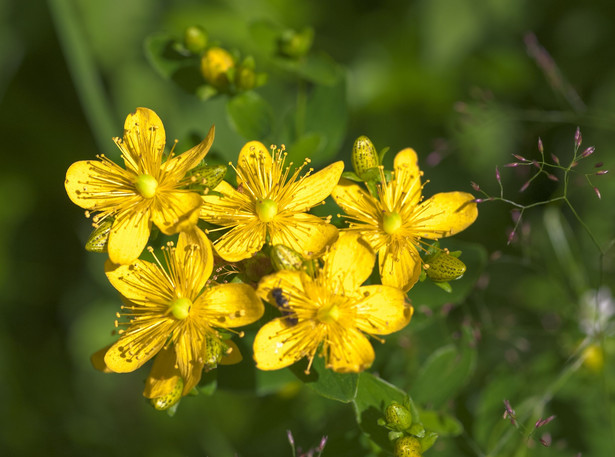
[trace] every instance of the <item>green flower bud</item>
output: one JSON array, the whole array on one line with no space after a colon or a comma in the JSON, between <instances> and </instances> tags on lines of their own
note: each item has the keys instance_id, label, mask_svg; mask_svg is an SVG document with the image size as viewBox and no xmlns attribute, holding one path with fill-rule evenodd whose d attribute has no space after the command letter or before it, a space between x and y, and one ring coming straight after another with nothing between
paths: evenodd
<instances>
[{"instance_id":1,"label":"green flower bud","mask_svg":"<svg viewBox=\"0 0 615 457\"><path fill-rule=\"evenodd\" d=\"M222 164L217 165L203 165L196 168L189 175L191 183L188 187L193 190L205 192L215 188L224 178L227 171L227 166Z\"/></svg>"},{"instance_id":2,"label":"green flower bud","mask_svg":"<svg viewBox=\"0 0 615 457\"><path fill-rule=\"evenodd\" d=\"M173 389L173 390L166 395L160 397L152 398L150 401L153 406L156 410L162 411L167 410L178 403L181 400L184 383L182 378L178 378L178 380Z\"/></svg>"},{"instance_id":3,"label":"green flower bud","mask_svg":"<svg viewBox=\"0 0 615 457\"><path fill-rule=\"evenodd\" d=\"M406 436L401 438L400 438L395 442L394 453L394 457L422 457L422 451L421 444L417 438L413 436Z\"/></svg>"},{"instance_id":4,"label":"green flower bud","mask_svg":"<svg viewBox=\"0 0 615 457\"><path fill-rule=\"evenodd\" d=\"M277 271L285 270L298 271L302 269L304 261L303 257L295 251L287 246L278 244L273 246L270 251L270 256L274 269Z\"/></svg>"},{"instance_id":5,"label":"green flower bud","mask_svg":"<svg viewBox=\"0 0 615 457\"><path fill-rule=\"evenodd\" d=\"M297 59L306 55L312 46L314 35L314 30L311 28L304 28L301 32L297 32L294 30L289 29L283 32L278 41L278 53L283 56Z\"/></svg>"},{"instance_id":6,"label":"green flower bud","mask_svg":"<svg viewBox=\"0 0 615 457\"><path fill-rule=\"evenodd\" d=\"M357 175L362 179L367 179L366 173L370 170L379 166L379 160L377 152L371 140L366 136L361 136L356 139L354 143L351 157L352 165Z\"/></svg>"},{"instance_id":7,"label":"green flower bud","mask_svg":"<svg viewBox=\"0 0 615 457\"><path fill-rule=\"evenodd\" d=\"M388 405L385 411L385 417L388 427L394 430L402 431L408 429L412 424L412 415L410 411L406 408L397 402L393 402L389 405Z\"/></svg>"},{"instance_id":8,"label":"green flower bud","mask_svg":"<svg viewBox=\"0 0 615 457\"><path fill-rule=\"evenodd\" d=\"M256 85L256 75L254 69L244 66L240 66L237 70L235 74L235 85L239 91L245 91L253 89Z\"/></svg>"},{"instance_id":9,"label":"green flower bud","mask_svg":"<svg viewBox=\"0 0 615 457\"><path fill-rule=\"evenodd\" d=\"M235 67L235 61L229 52L219 47L212 47L206 51L201 60L201 72L205 80L212 86L219 90L227 90L229 85L229 79L227 73Z\"/></svg>"},{"instance_id":10,"label":"green flower bud","mask_svg":"<svg viewBox=\"0 0 615 457\"><path fill-rule=\"evenodd\" d=\"M187 50L194 54L199 54L205 50L207 44L208 38L207 34L203 28L199 26L191 26L186 28L184 34L184 45Z\"/></svg>"},{"instance_id":11,"label":"green flower bud","mask_svg":"<svg viewBox=\"0 0 615 457\"><path fill-rule=\"evenodd\" d=\"M88 239L86 243L85 248L87 251L99 253L103 253L107 252L107 245L110 231L114 221L114 218L110 217L107 217L100 222L97 227L93 230Z\"/></svg>"},{"instance_id":12,"label":"green flower bud","mask_svg":"<svg viewBox=\"0 0 615 457\"><path fill-rule=\"evenodd\" d=\"M216 336L210 335L206 335L204 366L205 371L209 371L216 368L228 349L228 347L221 339Z\"/></svg>"},{"instance_id":13,"label":"green flower bud","mask_svg":"<svg viewBox=\"0 0 615 457\"><path fill-rule=\"evenodd\" d=\"M458 279L462 277L466 270L466 266L460 259L445 251L440 251L426 260L425 269L427 275L433 282L446 282Z\"/></svg>"}]
</instances>

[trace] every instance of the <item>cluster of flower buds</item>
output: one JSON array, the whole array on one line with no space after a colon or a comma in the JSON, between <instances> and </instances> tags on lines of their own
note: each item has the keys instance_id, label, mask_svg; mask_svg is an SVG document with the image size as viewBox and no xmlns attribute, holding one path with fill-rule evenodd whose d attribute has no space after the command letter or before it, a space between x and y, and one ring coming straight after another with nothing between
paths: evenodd
<instances>
[{"instance_id":1,"label":"cluster of flower buds","mask_svg":"<svg viewBox=\"0 0 615 457\"><path fill-rule=\"evenodd\" d=\"M253 89L264 84L266 80L265 73L255 73L255 61L251 55L241 59L238 54L230 51L216 44L210 43L207 32L201 26L191 26L185 29L183 43L177 43L176 48L183 54L187 55L200 56L200 72L207 85L206 90L199 91L202 97L210 97L220 93L224 93L232 95Z\"/></svg>"},{"instance_id":2,"label":"cluster of flower buds","mask_svg":"<svg viewBox=\"0 0 615 457\"><path fill-rule=\"evenodd\" d=\"M284 30L277 39L277 50L279 55L285 57L293 59L299 59L306 55L309 51L312 45L314 37L314 29L307 27L299 31L288 29Z\"/></svg>"},{"instance_id":3,"label":"cluster of flower buds","mask_svg":"<svg viewBox=\"0 0 615 457\"><path fill-rule=\"evenodd\" d=\"M394 453L395 457L419 457L434 444L438 437L438 433L427 431L421 422L419 422L417 417L413 417L410 404L402 405L397 402L392 402L385 408L385 418L379 420L377 424L389 429L389 440L394 442Z\"/></svg>"}]
</instances>

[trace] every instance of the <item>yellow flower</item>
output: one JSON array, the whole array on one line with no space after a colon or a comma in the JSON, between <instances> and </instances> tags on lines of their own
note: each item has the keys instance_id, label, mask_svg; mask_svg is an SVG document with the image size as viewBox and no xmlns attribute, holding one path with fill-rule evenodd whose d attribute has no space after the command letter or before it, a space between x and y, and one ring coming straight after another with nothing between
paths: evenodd
<instances>
[{"instance_id":1,"label":"yellow flower","mask_svg":"<svg viewBox=\"0 0 615 457\"><path fill-rule=\"evenodd\" d=\"M183 395L187 394L200 381L202 369L220 358L221 336L217 329L229 329L253 323L261 317L264 311L263 304L249 285L236 283L221 284L206 287L213 267L213 259L211 243L199 229L180 233L177 247L170 245L164 249L167 269L156 259L156 264L137 259L130 265L116 266L108 263L107 276L111 283L127 300L122 309L129 321L115 324L128 326L120 331L120 339L104 353L104 367L111 371L121 373L135 371L159 352L164 351L154 365L145 394L151 398L160 397L175 385L179 376L184 380Z\"/></svg>"},{"instance_id":2,"label":"yellow flower","mask_svg":"<svg viewBox=\"0 0 615 457\"><path fill-rule=\"evenodd\" d=\"M413 149L407 148L398 153L394 161L394 179L378 187L379 199L374 198L360 187L344 179L332 192L332 196L339 206L345 211L350 222L349 230L359 232L379 256L379 267L382 283L408 291L416 282L420 276L421 261L418 251L421 238L436 240L462 231L474 222L478 214L477 207L471 194L463 192L439 193L422 202L421 174L416 153Z\"/></svg>"},{"instance_id":3,"label":"yellow flower","mask_svg":"<svg viewBox=\"0 0 615 457\"><path fill-rule=\"evenodd\" d=\"M310 366L321 343L326 366L337 372L358 372L370 367L374 359L374 351L366 335L385 335L400 330L409 323L414 309L405 301L405 294L397 288L380 285L360 286L371 274L376 255L358 234L344 232L326 255L323 267L314 279L303 271L283 270L263 278L258 286L257 293L260 297L276 304L282 313L282 317L272 320L260 329L254 341L254 357L258 368L264 370L276 370L290 365L307 356Z\"/></svg>"},{"instance_id":4,"label":"yellow flower","mask_svg":"<svg viewBox=\"0 0 615 457\"><path fill-rule=\"evenodd\" d=\"M186 229L196 224L201 203L199 194L181 188L190 182L184 176L203 159L213 142L215 128L211 128L206 138L198 145L186 152L162 162L165 145L165 132L161 121L154 111L144 108L138 108L135 113L128 115L125 122L123 139L113 138L122 153L125 169L101 155L98 161L82 161L74 163L67 171L65 185L69 198L81 208L99 213L93 218L95 227L108 218L114 218L108 241L108 254L113 263L126 264L139 257L149 238L152 221L164 233L169 235Z\"/></svg>"},{"instance_id":5,"label":"yellow flower","mask_svg":"<svg viewBox=\"0 0 615 457\"><path fill-rule=\"evenodd\" d=\"M221 195L210 194L202 197L203 201L200 217L210 223L231 229L214 243L217 252L224 259L232 262L248 258L261 249L265 243L286 245L308 258L320 252L337 237L337 229L319 217L305 213L312 207L323 202L337 183L343 170L343 162L339 161L312 175L308 173L300 177L301 166L290 176L290 166L284 167L286 154L281 150L277 150L273 159L262 143L255 141L246 144L241 150L236 168L238 185L237 191L224 180L213 190Z\"/></svg>"}]
</instances>

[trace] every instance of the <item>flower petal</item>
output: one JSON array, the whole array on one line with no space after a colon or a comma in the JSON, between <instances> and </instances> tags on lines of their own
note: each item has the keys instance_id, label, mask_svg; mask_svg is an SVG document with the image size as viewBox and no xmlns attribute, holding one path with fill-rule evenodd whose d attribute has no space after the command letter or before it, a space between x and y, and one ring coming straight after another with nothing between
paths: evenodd
<instances>
[{"instance_id":1,"label":"flower petal","mask_svg":"<svg viewBox=\"0 0 615 457\"><path fill-rule=\"evenodd\" d=\"M250 324L260 319L264 312L264 307L262 302L252 287L246 284L234 283L226 283L217 285L206 290L195 305L201 307L200 311L207 316L207 320L215 327L226 328L231 328L243 326Z\"/></svg>"},{"instance_id":2,"label":"flower petal","mask_svg":"<svg viewBox=\"0 0 615 457\"><path fill-rule=\"evenodd\" d=\"M124 373L131 372L139 368L160 351L166 342L164 338L151 338L147 330L131 331L130 330L124 333L120 339L113 345L109 349L105 354L104 361L107 367L114 372L119 373ZM170 322L162 322L161 326L170 327ZM162 330L167 332L167 329Z\"/></svg>"},{"instance_id":3,"label":"flower petal","mask_svg":"<svg viewBox=\"0 0 615 457\"><path fill-rule=\"evenodd\" d=\"M229 339L223 341L228 348L226 353L222 357L219 363L221 365L231 365L239 363L244 359L238 347L234 341Z\"/></svg>"},{"instance_id":4,"label":"flower petal","mask_svg":"<svg viewBox=\"0 0 615 457\"><path fill-rule=\"evenodd\" d=\"M258 296L274 305L277 303L271 293L272 289L278 288L282 290L284 295L290 297L301 297L305 296L304 283L302 279L306 274L300 271L282 270L264 277L260 280L256 292Z\"/></svg>"},{"instance_id":5,"label":"flower petal","mask_svg":"<svg viewBox=\"0 0 615 457\"><path fill-rule=\"evenodd\" d=\"M327 346L327 366L336 372L343 373L356 373L364 370L370 367L375 357L373 347L366 337L358 330L354 328L347 328L340 332L329 332L329 340Z\"/></svg>"},{"instance_id":6,"label":"flower petal","mask_svg":"<svg viewBox=\"0 0 615 457\"><path fill-rule=\"evenodd\" d=\"M65 186L67 193L72 202L85 209L94 210L102 210L123 205L129 206L142 199L137 194L133 184L134 175L108 160L101 161L80 161L72 164L66 172Z\"/></svg>"},{"instance_id":7,"label":"flower petal","mask_svg":"<svg viewBox=\"0 0 615 457\"><path fill-rule=\"evenodd\" d=\"M159 193L155 198L155 202L151 211L153 221L164 234L171 235L183 230L187 230L192 227L198 222L199 212L202 202L200 195L195 192L175 191Z\"/></svg>"},{"instance_id":8,"label":"flower petal","mask_svg":"<svg viewBox=\"0 0 615 457\"><path fill-rule=\"evenodd\" d=\"M379 261L379 268L382 284L399 288L405 292L411 289L413 285L417 282L420 275L421 263L420 257L415 247L408 242L404 247L395 251L389 246L384 246L378 251Z\"/></svg>"},{"instance_id":9,"label":"flower petal","mask_svg":"<svg viewBox=\"0 0 615 457\"><path fill-rule=\"evenodd\" d=\"M331 195L335 201L348 215L355 216L361 216L362 220L370 221L377 226L382 211L375 200L357 184L349 180L342 178L337 186L332 191Z\"/></svg>"},{"instance_id":10,"label":"flower petal","mask_svg":"<svg viewBox=\"0 0 615 457\"><path fill-rule=\"evenodd\" d=\"M360 287L361 294L365 297L358 308L355 322L358 329L370 334L384 335L392 333L402 329L409 323L413 313L413 309L410 305L406 303L406 296L403 291L395 287L376 285Z\"/></svg>"},{"instance_id":11,"label":"flower petal","mask_svg":"<svg viewBox=\"0 0 615 457\"><path fill-rule=\"evenodd\" d=\"M418 236L430 239L436 239L453 235L465 229L475 221L478 215L477 205L473 202L474 196L468 193L462 192L449 192L445 193L439 193L433 196L419 205L414 213L413 229Z\"/></svg>"},{"instance_id":12,"label":"flower petal","mask_svg":"<svg viewBox=\"0 0 615 457\"><path fill-rule=\"evenodd\" d=\"M177 383L181 377L180 372L176 365L176 356L174 347L170 346L161 350L156 357L153 364L148 377L145 383L145 388L143 394L146 398L156 398L164 396L170 393L174 390Z\"/></svg>"},{"instance_id":13,"label":"flower petal","mask_svg":"<svg viewBox=\"0 0 615 457\"><path fill-rule=\"evenodd\" d=\"M178 271L183 271L186 279L186 290L183 291L190 297L196 297L205 286L213 270L213 251L211 242L201 230L195 226L192 230L180 233L175 253L179 269Z\"/></svg>"},{"instance_id":14,"label":"flower petal","mask_svg":"<svg viewBox=\"0 0 615 457\"><path fill-rule=\"evenodd\" d=\"M215 128L213 125L209 131L208 135L197 145L185 152L166 161L162 166L163 171L173 177L172 180L176 182L183 178L187 172L199 164L208 152L214 140L215 132Z\"/></svg>"},{"instance_id":15,"label":"flower petal","mask_svg":"<svg viewBox=\"0 0 615 457\"><path fill-rule=\"evenodd\" d=\"M257 220L253 220L245 224L238 225L214 242L214 247L218 255L230 262L236 262L248 258L261 249L266 240L266 225Z\"/></svg>"},{"instance_id":16,"label":"flower petal","mask_svg":"<svg viewBox=\"0 0 615 457\"><path fill-rule=\"evenodd\" d=\"M313 323L309 321L304 321L294 325L289 324L285 319L275 319L262 326L255 338L253 347L254 351L254 358L257 368L265 371L280 369L291 365L304 357L313 355L321 340L313 332Z\"/></svg>"},{"instance_id":17,"label":"flower petal","mask_svg":"<svg viewBox=\"0 0 615 457\"><path fill-rule=\"evenodd\" d=\"M350 232L343 232L338 239L333 245L325 258L324 271L327 278L334 283L342 285L343 290L350 292L354 292L371 274L375 263L376 255L368 244L358 233Z\"/></svg>"},{"instance_id":18,"label":"flower petal","mask_svg":"<svg viewBox=\"0 0 615 457\"><path fill-rule=\"evenodd\" d=\"M178 368L184 381L184 386L182 395L188 394L200 381L204 364L201 355L204 350L205 339L203 335L196 331L192 332L185 329L178 332L178 336L174 343L174 347L176 355Z\"/></svg>"},{"instance_id":19,"label":"flower petal","mask_svg":"<svg viewBox=\"0 0 615 457\"><path fill-rule=\"evenodd\" d=\"M116 265L109 261L105 264L105 272L108 279L115 289L124 297L133 302L146 303L152 307L160 304L161 315L165 314L167 305L174 297L174 287L169 282L165 273L155 264L143 260L137 259L130 264L120 265Z\"/></svg>"},{"instance_id":20,"label":"flower petal","mask_svg":"<svg viewBox=\"0 0 615 457\"><path fill-rule=\"evenodd\" d=\"M119 264L127 264L134 260L140 256L147 243L149 238L151 225L149 208L141 209L137 208L120 213L116 218L109 232L108 247L108 252L110 260L114 263Z\"/></svg>"},{"instance_id":21,"label":"flower petal","mask_svg":"<svg viewBox=\"0 0 615 457\"><path fill-rule=\"evenodd\" d=\"M123 141L115 140L120 148L127 168L137 174L141 174L146 173L158 178L163 153L166 141L165 131L161 120L155 112L146 108L138 108L135 112L128 115L125 121L124 130Z\"/></svg>"},{"instance_id":22,"label":"flower petal","mask_svg":"<svg viewBox=\"0 0 615 457\"><path fill-rule=\"evenodd\" d=\"M260 141L250 141L243 146L240 152L237 163L237 182L240 187L245 181L253 191L259 189L259 196L265 196L267 193L266 183L262 182L262 177L258 170L271 170L273 165L272 158L267 148Z\"/></svg>"},{"instance_id":23,"label":"flower petal","mask_svg":"<svg viewBox=\"0 0 615 457\"><path fill-rule=\"evenodd\" d=\"M278 215L270 225L269 231L271 238L271 245L281 244L291 248L306 258L311 258L320 254L337 238L338 233L336 228L319 217L310 214L302 213L297 213L286 217Z\"/></svg>"},{"instance_id":24,"label":"flower petal","mask_svg":"<svg viewBox=\"0 0 615 457\"><path fill-rule=\"evenodd\" d=\"M395 181L388 186L395 194L393 200L402 207L391 208L391 210L400 210L403 208L411 208L418 204L420 200L422 187L420 182L421 174L418 164L418 157L413 148L406 148L399 152L394 159Z\"/></svg>"},{"instance_id":25,"label":"flower petal","mask_svg":"<svg viewBox=\"0 0 615 457\"><path fill-rule=\"evenodd\" d=\"M322 170L316 173L301 179L297 190L292 197L292 202L288 204L288 209L294 211L303 212L324 201L330 194L339 181L344 168L344 164L341 160L328 166Z\"/></svg>"},{"instance_id":26,"label":"flower petal","mask_svg":"<svg viewBox=\"0 0 615 457\"><path fill-rule=\"evenodd\" d=\"M244 220L251 218L256 218L254 211L249 211L251 203L248 197L236 191L229 183L222 181L215 187L214 191L223 195L221 196L212 193L201 196L203 201L200 212L200 218L213 224L225 226L229 225L233 226L239 224Z\"/></svg>"}]
</instances>

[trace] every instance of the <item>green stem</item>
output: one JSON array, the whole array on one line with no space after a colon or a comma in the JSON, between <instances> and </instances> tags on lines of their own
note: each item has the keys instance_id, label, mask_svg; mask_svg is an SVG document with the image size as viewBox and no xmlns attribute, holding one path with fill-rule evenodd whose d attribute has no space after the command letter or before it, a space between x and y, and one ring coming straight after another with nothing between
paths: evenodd
<instances>
[{"instance_id":1,"label":"green stem","mask_svg":"<svg viewBox=\"0 0 615 457\"><path fill-rule=\"evenodd\" d=\"M67 64L83 108L100 151L105 151L108 147L110 139L114 136L117 124L107 101L108 97L104 90L98 69L90 52L87 41L74 10L73 2L69 0L48 0L49 6L56 30L63 49Z\"/></svg>"}]
</instances>

